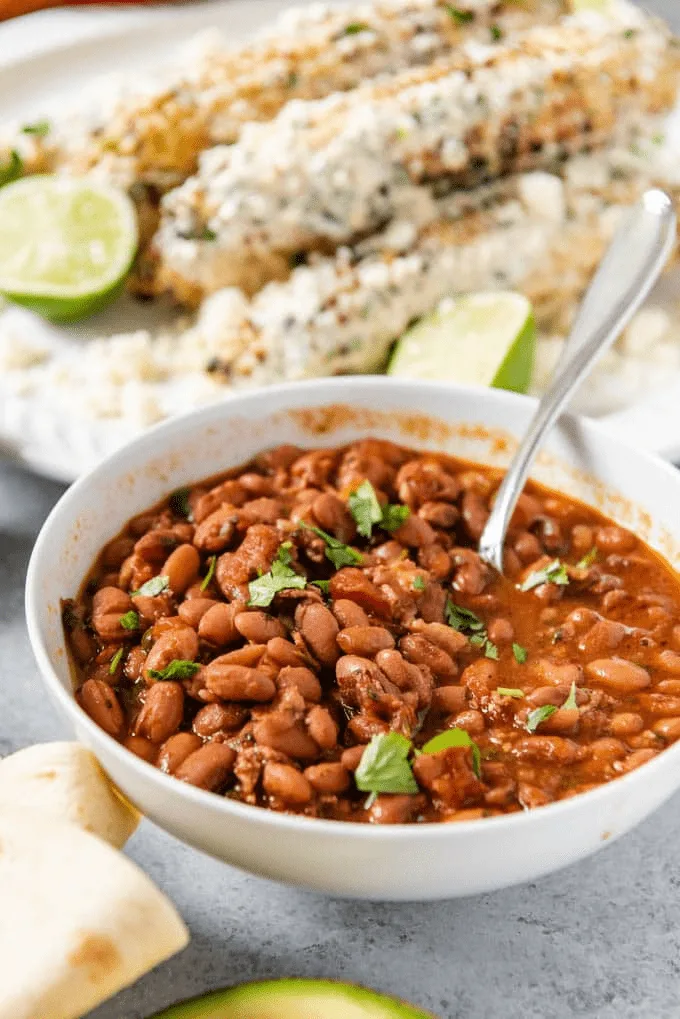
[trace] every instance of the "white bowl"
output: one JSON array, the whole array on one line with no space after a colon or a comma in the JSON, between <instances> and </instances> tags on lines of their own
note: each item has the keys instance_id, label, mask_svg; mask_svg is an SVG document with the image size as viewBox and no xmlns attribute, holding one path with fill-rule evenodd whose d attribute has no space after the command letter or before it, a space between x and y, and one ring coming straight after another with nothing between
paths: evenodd
<instances>
[{"instance_id":1,"label":"white bowl","mask_svg":"<svg viewBox=\"0 0 680 1019\"><path fill-rule=\"evenodd\" d=\"M160 425L116 453L71 488L55 507L38 538L28 571L26 601L30 638L47 689L83 743L91 747L116 784L152 820L185 842L246 871L336 895L375 899L438 899L488 891L535 878L591 854L641 821L680 787L680 745L676 745L632 773L586 794L529 812L454 824L379 826L301 818L246 805L191 787L165 775L121 747L86 716L75 701L61 621L60 598L74 596L100 548L134 515L157 502L171 490L241 464L262 449L286 442L303 446L338 445L370 434L425 449L437 449L484 463L506 464L533 411L534 401L505 392L368 377L355 377L287 385L253 392ZM680 563L680 474L663 462L622 444L593 423L566 417L552 436L533 473L536 479L585 501L637 532L674 564Z\"/></svg>"}]
</instances>

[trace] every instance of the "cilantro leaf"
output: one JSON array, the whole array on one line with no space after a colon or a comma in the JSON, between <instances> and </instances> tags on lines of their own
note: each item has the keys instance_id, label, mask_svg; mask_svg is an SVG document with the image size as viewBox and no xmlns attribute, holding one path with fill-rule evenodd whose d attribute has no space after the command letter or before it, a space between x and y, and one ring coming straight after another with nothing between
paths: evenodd
<instances>
[{"instance_id":1,"label":"cilantro leaf","mask_svg":"<svg viewBox=\"0 0 680 1019\"><path fill-rule=\"evenodd\" d=\"M498 658L498 650L496 645L491 642L485 630L481 632L473 635L469 638L472 645L483 649L485 656L490 659L497 660Z\"/></svg>"},{"instance_id":2,"label":"cilantro leaf","mask_svg":"<svg viewBox=\"0 0 680 1019\"><path fill-rule=\"evenodd\" d=\"M355 775L356 787L362 791L372 793L399 793L413 794L420 791L407 758L412 747L411 741L398 732L388 732L374 736L364 751Z\"/></svg>"},{"instance_id":3,"label":"cilantro leaf","mask_svg":"<svg viewBox=\"0 0 680 1019\"><path fill-rule=\"evenodd\" d=\"M421 748L421 752L427 754L433 754L452 747L470 747L472 751L473 769L477 778L481 778L481 753L477 744L469 735L466 730L456 727L445 731L432 738Z\"/></svg>"},{"instance_id":4,"label":"cilantro leaf","mask_svg":"<svg viewBox=\"0 0 680 1019\"><path fill-rule=\"evenodd\" d=\"M446 2L445 8L450 17L458 24L467 24L474 20L474 13L470 11L466 11L456 7Z\"/></svg>"},{"instance_id":5,"label":"cilantro leaf","mask_svg":"<svg viewBox=\"0 0 680 1019\"><path fill-rule=\"evenodd\" d=\"M24 125L21 129L22 133L39 137L44 137L50 133L50 123L46 120L42 120Z\"/></svg>"},{"instance_id":6,"label":"cilantro leaf","mask_svg":"<svg viewBox=\"0 0 680 1019\"><path fill-rule=\"evenodd\" d=\"M535 733L539 725L553 715L558 710L556 706L548 704L537 708L531 711L527 717L526 724L527 731L531 733Z\"/></svg>"},{"instance_id":7,"label":"cilantro leaf","mask_svg":"<svg viewBox=\"0 0 680 1019\"><path fill-rule=\"evenodd\" d=\"M523 664L527 661L528 653L526 649L521 645L513 641L512 647L513 653L515 659L519 664Z\"/></svg>"},{"instance_id":8,"label":"cilantro leaf","mask_svg":"<svg viewBox=\"0 0 680 1019\"><path fill-rule=\"evenodd\" d=\"M192 520L192 515L189 500L190 489L187 487L178 488L170 497L169 502L170 507L175 514L188 520Z\"/></svg>"},{"instance_id":9,"label":"cilantro leaf","mask_svg":"<svg viewBox=\"0 0 680 1019\"><path fill-rule=\"evenodd\" d=\"M169 588L169 577L160 575L151 579L142 585L138 590L131 592L131 597L139 596L137 595L152 597L158 596Z\"/></svg>"},{"instance_id":10,"label":"cilantro leaf","mask_svg":"<svg viewBox=\"0 0 680 1019\"><path fill-rule=\"evenodd\" d=\"M279 548L277 555L272 564L270 572L262 575L248 584L250 595L248 606L253 607L268 607L279 592L288 589L303 589L308 582L305 577L297 573L291 568L292 558L290 551L292 542L284 542Z\"/></svg>"},{"instance_id":11,"label":"cilantro leaf","mask_svg":"<svg viewBox=\"0 0 680 1019\"><path fill-rule=\"evenodd\" d=\"M208 569L206 574L201 583L200 588L201 592L204 592L210 584L214 576L216 568L217 556L213 554L208 561Z\"/></svg>"},{"instance_id":12,"label":"cilantro leaf","mask_svg":"<svg viewBox=\"0 0 680 1019\"><path fill-rule=\"evenodd\" d=\"M422 591L426 590L426 584L424 578L420 575L418 575L414 578L412 586L413 590Z\"/></svg>"},{"instance_id":13,"label":"cilantro leaf","mask_svg":"<svg viewBox=\"0 0 680 1019\"><path fill-rule=\"evenodd\" d=\"M574 680L572 682L569 694L566 700L562 706L563 709L572 710L577 709L578 705L576 699L576 684Z\"/></svg>"},{"instance_id":14,"label":"cilantro leaf","mask_svg":"<svg viewBox=\"0 0 680 1019\"><path fill-rule=\"evenodd\" d=\"M576 569L587 569L598 559L598 549L594 546L587 554L582 557L576 565Z\"/></svg>"},{"instance_id":15,"label":"cilantro leaf","mask_svg":"<svg viewBox=\"0 0 680 1019\"><path fill-rule=\"evenodd\" d=\"M330 580L315 580L310 582L311 584L318 587L324 595L329 595Z\"/></svg>"},{"instance_id":16,"label":"cilantro leaf","mask_svg":"<svg viewBox=\"0 0 680 1019\"><path fill-rule=\"evenodd\" d=\"M495 692L501 696L510 697L517 699L520 699L524 697L524 693L521 689L517 688L512 688L498 687Z\"/></svg>"},{"instance_id":17,"label":"cilantro leaf","mask_svg":"<svg viewBox=\"0 0 680 1019\"><path fill-rule=\"evenodd\" d=\"M311 531L324 540L326 547L325 552L326 556L333 564L338 569L347 566L352 566L359 565L363 562L363 558L360 552L353 548L343 543L319 528L301 521L302 526L306 529Z\"/></svg>"},{"instance_id":18,"label":"cilantro leaf","mask_svg":"<svg viewBox=\"0 0 680 1019\"><path fill-rule=\"evenodd\" d=\"M397 530L403 525L410 515L410 510L408 506L397 504L388 504L383 508L382 515L381 527L389 532Z\"/></svg>"},{"instance_id":19,"label":"cilantro leaf","mask_svg":"<svg viewBox=\"0 0 680 1019\"><path fill-rule=\"evenodd\" d=\"M521 591L526 592L546 583L552 583L558 586L565 586L569 583L569 579L566 566L556 559L545 567L531 573L525 580L520 587Z\"/></svg>"},{"instance_id":20,"label":"cilantro leaf","mask_svg":"<svg viewBox=\"0 0 680 1019\"><path fill-rule=\"evenodd\" d=\"M111 660L109 668L109 674L114 675L118 668L124 655L125 649L122 647L117 650L117 651Z\"/></svg>"},{"instance_id":21,"label":"cilantro leaf","mask_svg":"<svg viewBox=\"0 0 680 1019\"><path fill-rule=\"evenodd\" d=\"M483 621L473 612L455 604L450 598L447 598L445 609L446 620L449 625L460 632L477 632L484 631L485 627Z\"/></svg>"},{"instance_id":22,"label":"cilantro leaf","mask_svg":"<svg viewBox=\"0 0 680 1019\"><path fill-rule=\"evenodd\" d=\"M24 167L23 160L16 150L12 148L8 162L0 164L0 187L10 183L18 179L22 176Z\"/></svg>"},{"instance_id":23,"label":"cilantro leaf","mask_svg":"<svg viewBox=\"0 0 680 1019\"><path fill-rule=\"evenodd\" d=\"M374 488L370 481L364 480L358 488L349 495L348 504L350 512L357 525L357 532L366 539L371 537L373 525L381 522L383 513Z\"/></svg>"},{"instance_id":24,"label":"cilantro leaf","mask_svg":"<svg viewBox=\"0 0 680 1019\"><path fill-rule=\"evenodd\" d=\"M503 39L503 31L498 24L492 24L490 27L490 33L492 41L498 42Z\"/></svg>"},{"instance_id":25,"label":"cilantro leaf","mask_svg":"<svg viewBox=\"0 0 680 1019\"><path fill-rule=\"evenodd\" d=\"M134 610L130 610L120 617L120 623L123 628L129 631L139 630L140 620L139 614Z\"/></svg>"},{"instance_id":26,"label":"cilantro leaf","mask_svg":"<svg viewBox=\"0 0 680 1019\"><path fill-rule=\"evenodd\" d=\"M344 35L354 35L369 30L370 26L364 23L355 22L347 25L344 30Z\"/></svg>"},{"instance_id":27,"label":"cilantro leaf","mask_svg":"<svg viewBox=\"0 0 680 1019\"><path fill-rule=\"evenodd\" d=\"M191 678L201 667L199 663L188 660L175 659L170 662L168 666L161 670L149 669L149 676L154 679L159 681L172 680L182 680Z\"/></svg>"}]
</instances>

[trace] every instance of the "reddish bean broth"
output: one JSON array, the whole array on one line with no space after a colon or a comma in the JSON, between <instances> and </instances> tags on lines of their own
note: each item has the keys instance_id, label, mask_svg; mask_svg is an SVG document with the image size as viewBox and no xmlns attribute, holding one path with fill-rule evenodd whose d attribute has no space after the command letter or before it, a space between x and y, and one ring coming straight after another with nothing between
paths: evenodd
<instances>
[{"instance_id":1,"label":"reddish bean broth","mask_svg":"<svg viewBox=\"0 0 680 1019\"><path fill-rule=\"evenodd\" d=\"M520 499L506 543L506 578L499 578L479 560L476 548L501 472L440 454L416 452L370 438L340 449L303 451L286 445L264 453L245 466L176 493L130 523L100 554L77 599L64 603L64 619L77 679L77 698L87 714L131 751L179 779L250 804L312 816L377 823L449 821L492 816L544 805L605 783L649 760L680 736L680 582L668 565L639 539L580 502L530 482ZM457 730L462 744L418 755L413 749L388 793L354 774L370 740L386 749L386 734L398 732L420 749L436 734ZM372 531L370 539L357 534L357 521ZM362 508L349 510L361 485ZM330 549L328 535L351 552Z\"/></svg>"}]
</instances>

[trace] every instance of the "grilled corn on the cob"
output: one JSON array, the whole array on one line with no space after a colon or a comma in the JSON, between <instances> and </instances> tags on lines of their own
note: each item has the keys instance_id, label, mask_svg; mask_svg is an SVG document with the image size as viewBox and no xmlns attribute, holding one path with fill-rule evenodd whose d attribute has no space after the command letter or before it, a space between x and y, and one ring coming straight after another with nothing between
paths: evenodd
<instances>
[{"instance_id":1,"label":"grilled corn on the cob","mask_svg":"<svg viewBox=\"0 0 680 1019\"><path fill-rule=\"evenodd\" d=\"M664 26L625 4L610 16L592 14L567 17L557 26L535 26L504 41L489 45L469 44L440 62L313 103L290 103L270 125L248 124L235 145L218 147L203 154L199 173L164 199L161 226L154 243L161 260L160 279L187 304L226 285L238 285L252 292L268 279L285 277L291 257L298 251L326 250L377 230L412 206L422 181L444 178L457 187L468 187L508 172L544 166L581 148L606 143L626 120L638 121L671 105L676 95L680 60Z\"/></svg>"},{"instance_id":2,"label":"grilled corn on the cob","mask_svg":"<svg viewBox=\"0 0 680 1019\"><path fill-rule=\"evenodd\" d=\"M520 288L534 303L539 328L552 332L564 330L608 243L623 210L649 186L664 186L680 203L680 170L674 161L660 160L652 140L635 142L634 149L615 147L603 153L572 158L554 175L541 171L516 175L464 198L453 196L437 202L440 218L418 232L405 222L353 249L340 249L333 258L319 257L313 264L296 269L287 282L270 284L248 303L227 289L205 302L196 326L181 340L186 358L203 364L233 386L378 369L384 364L390 344L415 319L430 311L442 298L474 290Z\"/></svg>"}]
</instances>

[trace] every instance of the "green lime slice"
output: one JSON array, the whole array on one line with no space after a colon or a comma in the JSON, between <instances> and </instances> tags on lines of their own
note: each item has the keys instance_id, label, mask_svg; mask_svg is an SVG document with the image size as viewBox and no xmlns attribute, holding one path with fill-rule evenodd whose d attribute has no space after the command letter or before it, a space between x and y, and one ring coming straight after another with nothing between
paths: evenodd
<instances>
[{"instance_id":1,"label":"green lime slice","mask_svg":"<svg viewBox=\"0 0 680 1019\"><path fill-rule=\"evenodd\" d=\"M157 1015L154 1019L435 1019L432 1016L395 999L359 987L323 980L286 979L247 984L210 994L181 1003Z\"/></svg>"},{"instance_id":2,"label":"green lime slice","mask_svg":"<svg viewBox=\"0 0 680 1019\"><path fill-rule=\"evenodd\" d=\"M118 293L134 258L138 240L136 212L126 193L86 177L78 179L60 175L36 175L21 179L0 188L0 294L52 321L63 322L78 319L101 309Z\"/></svg>"},{"instance_id":3,"label":"green lime slice","mask_svg":"<svg viewBox=\"0 0 680 1019\"><path fill-rule=\"evenodd\" d=\"M462 297L420 320L398 340L388 367L388 375L490 386L526 393L531 382L536 340L535 322L531 305L521 294L510 292L483 292Z\"/></svg>"}]
</instances>

